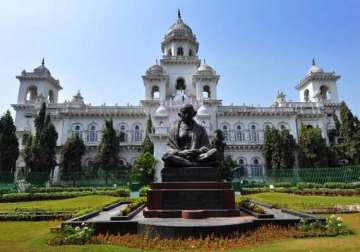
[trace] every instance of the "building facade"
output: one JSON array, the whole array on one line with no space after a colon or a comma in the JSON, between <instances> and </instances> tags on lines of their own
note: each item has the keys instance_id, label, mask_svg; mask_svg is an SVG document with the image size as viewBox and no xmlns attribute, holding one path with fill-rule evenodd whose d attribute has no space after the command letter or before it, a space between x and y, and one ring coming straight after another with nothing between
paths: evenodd
<instances>
[{"instance_id":1,"label":"building facade","mask_svg":"<svg viewBox=\"0 0 360 252\"><path fill-rule=\"evenodd\" d=\"M334 112L339 113L340 102L337 90L337 80L341 77L332 72L327 72L316 65L314 61L306 75L296 86L299 96L299 102L288 102L283 92L278 92L274 103L267 107L258 107L241 105L223 106L221 100L217 95L217 87L220 77L212 67L198 57L199 42L189 26L184 23L179 12L177 20L166 33L161 43L162 56L159 62L149 68L142 77L145 91L144 99L140 101L140 106L95 106L85 103L79 91L70 101L58 102L58 94L62 88L59 81L53 77L43 61L41 65L30 72L24 71L16 77L20 81L17 103L12 105L16 112L15 121L20 144L23 148L28 137L35 132L33 121L39 110L42 103L46 102L54 124L59 135L58 144L59 151L68 138L75 134L80 134L88 148L83 160L84 169L90 169L96 153L96 148L100 141L105 118L112 118L115 127L121 139L121 161L125 164L131 164L140 153L140 146L144 138L147 119L151 116L154 126L154 132L150 135L155 147L155 156L158 161L156 171L157 180L159 180L162 166L161 157L166 145L168 130L178 117L179 108L184 104L191 103L197 110L196 120L206 128L211 138L215 129L222 129L227 145L226 155L231 155L249 176L266 172L263 166L263 158L261 152L264 136L264 130L267 126L279 128L287 128L294 137L298 139L299 130L302 124L320 128L324 137L328 140L328 131L334 127L332 116Z\"/></svg>"}]
</instances>

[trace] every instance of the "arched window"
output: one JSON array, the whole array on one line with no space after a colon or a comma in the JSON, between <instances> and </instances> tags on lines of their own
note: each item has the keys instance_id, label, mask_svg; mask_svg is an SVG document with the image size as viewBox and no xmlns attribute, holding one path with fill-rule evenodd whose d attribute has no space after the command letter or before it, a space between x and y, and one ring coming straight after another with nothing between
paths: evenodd
<instances>
[{"instance_id":1,"label":"arched window","mask_svg":"<svg viewBox=\"0 0 360 252\"><path fill-rule=\"evenodd\" d=\"M176 82L176 93L182 95L186 94L185 93L186 86L185 84L185 80L182 78L178 78Z\"/></svg>"},{"instance_id":2,"label":"arched window","mask_svg":"<svg viewBox=\"0 0 360 252\"><path fill-rule=\"evenodd\" d=\"M50 91L49 89L48 98L49 103L54 103L54 93L51 89Z\"/></svg>"},{"instance_id":3,"label":"arched window","mask_svg":"<svg viewBox=\"0 0 360 252\"><path fill-rule=\"evenodd\" d=\"M73 127L72 136L76 136L76 135L80 137L81 139L82 135L81 129L80 125L74 125Z\"/></svg>"},{"instance_id":4,"label":"arched window","mask_svg":"<svg viewBox=\"0 0 360 252\"><path fill-rule=\"evenodd\" d=\"M310 98L309 100L309 90L307 89L305 89L304 94L304 100L305 102L309 102Z\"/></svg>"},{"instance_id":5,"label":"arched window","mask_svg":"<svg viewBox=\"0 0 360 252\"><path fill-rule=\"evenodd\" d=\"M211 94L210 87L206 85L203 87L202 97L205 99L207 99L211 98Z\"/></svg>"},{"instance_id":6,"label":"arched window","mask_svg":"<svg viewBox=\"0 0 360 252\"><path fill-rule=\"evenodd\" d=\"M235 140L239 142L244 141L244 133L241 125L237 125L235 128Z\"/></svg>"},{"instance_id":7,"label":"arched window","mask_svg":"<svg viewBox=\"0 0 360 252\"><path fill-rule=\"evenodd\" d=\"M171 49L168 49L167 54L168 56L172 56L172 52Z\"/></svg>"},{"instance_id":8,"label":"arched window","mask_svg":"<svg viewBox=\"0 0 360 252\"><path fill-rule=\"evenodd\" d=\"M258 158L254 158L253 161L253 165L259 165L259 161Z\"/></svg>"},{"instance_id":9,"label":"arched window","mask_svg":"<svg viewBox=\"0 0 360 252\"><path fill-rule=\"evenodd\" d=\"M97 134L96 127L95 125L91 125L89 128L88 135L88 142L92 143L97 142Z\"/></svg>"},{"instance_id":10,"label":"arched window","mask_svg":"<svg viewBox=\"0 0 360 252\"><path fill-rule=\"evenodd\" d=\"M35 101L38 95L37 87L35 86L30 86L27 91L26 94L26 101Z\"/></svg>"},{"instance_id":11,"label":"arched window","mask_svg":"<svg viewBox=\"0 0 360 252\"><path fill-rule=\"evenodd\" d=\"M151 95L153 99L159 99L160 97L160 93L159 88L158 86L154 86L152 87L152 91Z\"/></svg>"},{"instance_id":12,"label":"arched window","mask_svg":"<svg viewBox=\"0 0 360 252\"><path fill-rule=\"evenodd\" d=\"M287 128L285 124L280 124L280 129L283 130L287 129Z\"/></svg>"},{"instance_id":13,"label":"arched window","mask_svg":"<svg viewBox=\"0 0 360 252\"><path fill-rule=\"evenodd\" d=\"M331 98L331 94L328 88L328 87L323 85L323 86L320 87L320 95L323 100L329 100Z\"/></svg>"},{"instance_id":14,"label":"arched window","mask_svg":"<svg viewBox=\"0 0 360 252\"><path fill-rule=\"evenodd\" d=\"M253 142L257 142L258 140L258 133L256 127L256 125L251 125L250 130L250 141Z\"/></svg>"},{"instance_id":15,"label":"arched window","mask_svg":"<svg viewBox=\"0 0 360 252\"><path fill-rule=\"evenodd\" d=\"M139 125L135 125L134 130L134 141L137 142L142 140L142 136L141 132L140 127Z\"/></svg>"},{"instance_id":16,"label":"arched window","mask_svg":"<svg viewBox=\"0 0 360 252\"><path fill-rule=\"evenodd\" d=\"M193 55L193 50L191 49L189 49L189 56L192 57Z\"/></svg>"},{"instance_id":17,"label":"arched window","mask_svg":"<svg viewBox=\"0 0 360 252\"><path fill-rule=\"evenodd\" d=\"M223 125L222 128L224 139L224 141L228 141L230 140L229 129L227 125Z\"/></svg>"},{"instance_id":18,"label":"arched window","mask_svg":"<svg viewBox=\"0 0 360 252\"><path fill-rule=\"evenodd\" d=\"M182 47L178 47L177 50L177 56L183 56L184 54L183 48Z\"/></svg>"},{"instance_id":19,"label":"arched window","mask_svg":"<svg viewBox=\"0 0 360 252\"><path fill-rule=\"evenodd\" d=\"M120 124L119 133L120 142L125 142L127 141L126 126L122 124L121 126Z\"/></svg>"}]
</instances>

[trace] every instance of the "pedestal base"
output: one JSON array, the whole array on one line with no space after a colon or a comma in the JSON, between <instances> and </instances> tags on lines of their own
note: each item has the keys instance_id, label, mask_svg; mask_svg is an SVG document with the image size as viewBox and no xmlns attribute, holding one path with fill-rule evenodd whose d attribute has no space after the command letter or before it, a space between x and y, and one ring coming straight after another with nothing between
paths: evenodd
<instances>
[{"instance_id":1,"label":"pedestal base","mask_svg":"<svg viewBox=\"0 0 360 252\"><path fill-rule=\"evenodd\" d=\"M232 217L240 215L240 211L235 209L235 199L233 190L231 188L229 183L219 182L168 182L164 183L155 183L151 185L151 188L148 192L147 208L144 209L144 216L148 218L197 218L220 217Z\"/></svg>"},{"instance_id":2,"label":"pedestal base","mask_svg":"<svg viewBox=\"0 0 360 252\"><path fill-rule=\"evenodd\" d=\"M197 181L220 181L221 179L220 169L215 167L166 167L161 171L162 179L163 182L176 182Z\"/></svg>"}]
</instances>

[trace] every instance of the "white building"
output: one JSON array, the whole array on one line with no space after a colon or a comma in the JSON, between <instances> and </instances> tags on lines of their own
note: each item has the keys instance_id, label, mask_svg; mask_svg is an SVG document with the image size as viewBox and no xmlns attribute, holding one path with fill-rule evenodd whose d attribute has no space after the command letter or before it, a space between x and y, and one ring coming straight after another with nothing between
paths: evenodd
<instances>
[{"instance_id":1,"label":"white building","mask_svg":"<svg viewBox=\"0 0 360 252\"><path fill-rule=\"evenodd\" d=\"M144 130L148 116L151 115L155 129L151 136L155 146L155 155L158 160L157 177L162 167L161 158L166 143L168 128L176 120L179 109L184 103L191 103L198 111L196 118L198 122L205 126L210 136L218 128L223 130L227 144L227 153L242 166L246 167L248 175L263 172L263 158L261 154L261 148L263 141L263 133L266 126L273 126L277 128L288 128L293 136L297 139L301 124L310 125L321 128L323 136L327 139L328 130L334 127L331 113L338 112L340 101L338 95L336 81L341 77L332 72L327 72L318 67L314 62L305 77L295 86L299 93L300 102L288 102L282 92L278 93L275 101L271 106L265 107L243 106L223 106L221 101L217 95L217 87L220 77L212 67L199 59L198 54L199 44L194 33L189 26L185 24L178 12L178 18L165 35L161 43L162 56L159 62L149 68L142 77L145 89L144 99L140 101L141 106L97 106L87 105L79 91L70 102L58 102L58 93L62 89L58 80L54 78L45 66L44 62L32 72L23 71L17 78L20 84L17 103L12 105L16 112L16 125L20 142L23 146L28 136L34 133L33 121L43 101L47 102L53 121L59 135L58 146L62 146L72 134L80 134L88 148L87 152L83 160L84 167L90 167L95 155L96 147L100 141L105 118L112 118L115 127L121 136L121 160L125 163L132 163L139 153L139 147L144 137Z\"/></svg>"}]
</instances>

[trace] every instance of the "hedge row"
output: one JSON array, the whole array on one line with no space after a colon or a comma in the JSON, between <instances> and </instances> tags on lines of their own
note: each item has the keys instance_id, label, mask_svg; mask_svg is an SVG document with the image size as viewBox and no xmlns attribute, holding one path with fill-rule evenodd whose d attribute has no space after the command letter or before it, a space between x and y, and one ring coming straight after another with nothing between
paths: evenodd
<instances>
[{"instance_id":1,"label":"hedge row","mask_svg":"<svg viewBox=\"0 0 360 252\"><path fill-rule=\"evenodd\" d=\"M3 194L0 198L0 202L14 202L27 201L46 200L50 200L63 199L84 196L94 194L90 191L78 191L76 192L62 192L40 193L15 193ZM130 189L120 188L112 191L96 191L96 194L101 195L107 195L119 197L129 197L130 195Z\"/></svg>"},{"instance_id":2,"label":"hedge row","mask_svg":"<svg viewBox=\"0 0 360 252\"><path fill-rule=\"evenodd\" d=\"M269 192L270 191L282 193L292 193L300 195L313 195L334 196L351 196L360 195L360 188L352 189L342 189L320 188L307 188L289 187L291 188L283 187L276 187L272 190L269 189L269 187L262 187L258 188L242 188L241 194L245 195L259 193Z\"/></svg>"}]
</instances>

